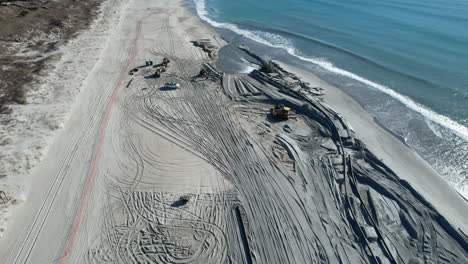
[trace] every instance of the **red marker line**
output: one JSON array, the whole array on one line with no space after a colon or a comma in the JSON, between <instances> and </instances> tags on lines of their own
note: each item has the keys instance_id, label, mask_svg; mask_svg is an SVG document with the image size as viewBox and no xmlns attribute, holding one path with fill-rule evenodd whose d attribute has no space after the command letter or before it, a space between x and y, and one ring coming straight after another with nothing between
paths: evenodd
<instances>
[{"instance_id":1,"label":"red marker line","mask_svg":"<svg viewBox=\"0 0 468 264\"><path fill-rule=\"evenodd\" d=\"M85 188L83 192L79 207L77 212L76 217L75 223L66 247L60 260L60 264L64 264L67 256L70 252L73 245L81 222L81 218L86 204L88 199L88 195L92 185L93 179L96 173L98 161L101 153L102 145L104 140L107 127L111 114L113 106L116 100L121 86L124 81L131 66L134 62L139 51L138 46L141 36L141 23L146 19L153 15L155 13L151 13L141 18L138 22L137 37L135 41L135 51L132 57L121 74L119 81L112 95L111 100L107 108L106 114L101 126L95 151L93 156L91 169L87 179Z\"/></svg>"}]
</instances>

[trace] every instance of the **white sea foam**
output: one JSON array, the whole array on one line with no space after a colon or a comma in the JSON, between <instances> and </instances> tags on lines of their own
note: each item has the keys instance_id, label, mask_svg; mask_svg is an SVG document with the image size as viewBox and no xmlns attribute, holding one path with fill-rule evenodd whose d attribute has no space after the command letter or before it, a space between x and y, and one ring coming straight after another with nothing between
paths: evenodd
<instances>
[{"instance_id":1,"label":"white sea foam","mask_svg":"<svg viewBox=\"0 0 468 264\"><path fill-rule=\"evenodd\" d=\"M247 65L240 73L249 73L256 69L258 68L251 65Z\"/></svg>"},{"instance_id":2,"label":"white sea foam","mask_svg":"<svg viewBox=\"0 0 468 264\"><path fill-rule=\"evenodd\" d=\"M440 138L444 138L443 133L442 135L442 131L440 131L439 127L437 127L434 123L427 119L426 118L425 122L431 130L436 136Z\"/></svg>"},{"instance_id":3,"label":"white sea foam","mask_svg":"<svg viewBox=\"0 0 468 264\"><path fill-rule=\"evenodd\" d=\"M398 93L390 88L366 79L356 74L339 68L335 66L330 62L324 59L316 58L310 58L299 55L291 42L283 37L273 34L264 32L244 30L233 24L217 22L207 17L208 13L206 10L205 0L195 0L196 10L201 19L215 27L228 29L236 33L268 46L285 50L289 54L298 58L301 60L312 63L336 74L350 78L377 89L389 95L402 103L409 108L421 114L426 118L436 123L449 129L466 141L468 141L468 127L458 123L446 116L439 114L416 102L404 95Z\"/></svg>"},{"instance_id":4,"label":"white sea foam","mask_svg":"<svg viewBox=\"0 0 468 264\"><path fill-rule=\"evenodd\" d=\"M262 44L277 48L285 49L292 54L295 50L292 43L287 39L277 35L265 32L257 31L252 31L241 29L235 25L228 23L223 23L217 22L207 17L206 5L204 0L195 0L196 9L198 14L200 18L215 27L221 28L228 29L236 33L244 36Z\"/></svg>"},{"instance_id":5,"label":"white sea foam","mask_svg":"<svg viewBox=\"0 0 468 264\"><path fill-rule=\"evenodd\" d=\"M249 73L256 69L258 69L258 66L257 66L253 64L252 64L243 58L242 59L243 65L244 67L242 71L239 73Z\"/></svg>"}]
</instances>

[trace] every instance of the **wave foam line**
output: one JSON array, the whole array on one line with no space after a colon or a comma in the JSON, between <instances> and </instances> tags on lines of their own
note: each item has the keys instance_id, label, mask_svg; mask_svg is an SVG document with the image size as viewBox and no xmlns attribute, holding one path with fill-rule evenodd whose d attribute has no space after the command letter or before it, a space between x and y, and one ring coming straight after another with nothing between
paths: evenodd
<instances>
[{"instance_id":1,"label":"wave foam line","mask_svg":"<svg viewBox=\"0 0 468 264\"><path fill-rule=\"evenodd\" d=\"M215 27L227 29L250 39L268 46L285 50L289 54L303 61L310 62L336 74L350 78L375 88L399 101L409 108L421 114L426 118L440 125L449 129L466 141L468 141L468 128L445 116L437 113L414 101L408 97L397 92L385 86L366 79L356 74L336 67L330 62L323 59L309 58L298 55L293 45L287 40L279 36L270 33L250 31L241 29L233 24L217 22L207 17L206 5L204 0L195 0L196 11L201 19ZM276 39L280 42L291 44L289 46L282 44L274 44L259 35L262 34Z\"/></svg>"}]
</instances>

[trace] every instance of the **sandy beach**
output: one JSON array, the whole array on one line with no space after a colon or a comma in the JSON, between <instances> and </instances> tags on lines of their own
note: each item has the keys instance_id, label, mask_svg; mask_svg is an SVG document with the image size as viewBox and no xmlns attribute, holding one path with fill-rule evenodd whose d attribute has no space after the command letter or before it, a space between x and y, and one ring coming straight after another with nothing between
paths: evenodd
<instances>
[{"instance_id":1,"label":"sandy beach","mask_svg":"<svg viewBox=\"0 0 468 264\"><path fill-rule=\"evenodd\" d=\"M466 221L467 213L466 207L467 203L465 199L445 182L432 168L404 143L404 139L392 134L380 124L373 119L362 107L348 96L341 90L321 80L312 74L285 64L281 64L286 70L295 73L313 86L324 88L324 102L339 113L349 122L356 133L356 137L364 141L369 150L377 156L384 163L395 172L398 177L407 182L428 202L439 212L446 216L450 222L467 234L468 230Z\"/></svg>"},{"instance_id":2,"label":"sandy beach","mask_svg":"<svg viewBox=\"0 0 468 264\"><path fill-rule=\"evenodd\" d=\"M7 207L9 217L0 242L1 263L468 263L468 203L458 194L412 150L381 126L345 93L305 71L277 62L264 61L246 46L241 49L258 61L259 68L248 74L226 74L215 67L219 49L229 44L187 8L184 1L128 0L119 10L105 9L115 15L107 23L116 27L109 29L105 39L99 39L101 49L86 73L79 87L64 85L62 89L71 89L69 110L49 142L39 163L21 178L8 180L27 189L21 203ZM272 118L271 110L278 103L293 109L287 121ZM51 88L64 83L60 76L73 76L80 68L64 68L65 74L49 79ZM165 57L171 60L159 77L154 75ZM78 65L83 58L76 54L68 59L72 65ZM181 87L169 89L168 82L177 82Z\"/></svg>"}]
</instances>

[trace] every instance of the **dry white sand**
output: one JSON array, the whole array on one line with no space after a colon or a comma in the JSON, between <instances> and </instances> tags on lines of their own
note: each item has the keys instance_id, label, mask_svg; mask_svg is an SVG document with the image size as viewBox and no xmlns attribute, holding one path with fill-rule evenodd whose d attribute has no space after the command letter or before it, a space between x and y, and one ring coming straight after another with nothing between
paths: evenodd
<instances>
[{"instance_id":1,"label":"dry white sand","mask_svg":"<svg viewBox=\"0 0 468 264\"><path fill-rule=\"evenodd\" d=\"M42 159L47 152L56 135L61 132L71 113L71 109L78 95L83 88L83 83L99 59L109 37L117 27L120 16L120 12L124 7L126 0L111 1L107 1L102 4L99 15L87 31L83 32L79 36L60 48L56 53L63 54L52 70L46 75L34 81L30 91L27 95L28 104L22 105L11 105L13 111L11 115L0 115L0 141L7 140L10 144L0 144L0 190L5 191L7 196L11 198L10 202L0 205L0 238L15 206L25 200L28 192L33 192L31 185L31 171ZM38 40L33 38L33 42Z\"/></svg>"},{"instance_id":2,"label":"dry white sand","mask_svg":"<svg viewBox=\"0 0 468 264\"><path fill-rule=\"evenodd\" d=\"M212 28L202 22L178 1L131 0L121 14L117 29L111 36L97 63L87 77L63 129L53 141L45 158L28 176L31 188L25 203L17 207L5 235L0 241L0 259L5 263L307 263L312 260L323 263L365 263L378 260L406 262L424 260L454 262L466 261L468 257L460 235L451 227L464 228L461 218L466 215L466 205L454 199L462 208L455 212L453 208L440 211L452 225L439 221L442 217L422 201L392 173L369 154L353 145L347 147L333 135L339 120L331 109L315 116L312 107L324 108L313 100L283 91L245 75L225 75L209 80L194 80L204 62L211 61L207 54L189 42L203 37L218 47L225 45ZM349 113L346 117L356 131L376 154L413 186L415 170L431 173L418 157L394 143L394 139L372 123L368 116L352 119L361 109L351 102L347 105L330 99L330 103ZM294 104L301 115L284 122L275 122L267 116L274 100ZM161 78L153 78L154 68L142 67L131 76L128 70L142 65L147 58L159 63L164 56L173 60ZM399 164L397 159L390 159L391 151L411 158L416 165ZM177 81L182 86L176 90L161 89L165 82ZM394 147L388 149L373 137L382 137ZM429 176L445 192L448 185ZM189 202L180 201L179 197L190 194ZM320 125L314 118L320 118L331 126ZM428 192L428 182L417 190ZM369 135L361 129L376 130Z\"/></svg>"},{"instance_id":3,"label":"dry white sand","mask_svg":"<svg viewBox=\"0 0 468 264\"><path fill-rule=\"evenodd\" d=\"M160 197L175 202L181 194L192 193L195 203L199 193L205 194L226 189L228 184L212 166L196 151L184 149L169 131L165 131L155 126L150 129L144 124L146 116L136 117L132 112L133 96L140 96L141 88L150 88L145 92L156 91L164 81L180 81L176 75L177 67L174 63L166 74L167 78L156 81L144 79L142 75L127 89L129 79L127 65L132 60L131 68L144 64L145 59L161 61L163 57L176 55L181 59L199 61L208 57L205 53L191 44L191 40L214 37L215 31L202 23L182 5L182 1L131 1L124 8L121 16L113 21L118 27L107 41L107 47L102 52L99 60L88 75L74 104L65 126L55 138L42 162L27 175L27 181L30 187L25 203L14 210L4 237L1 241L0 255L3 263L21 262L44 263L56 261L67 252L66 247L74 227L80 228L76 235L77 242L69 242L79 248L81 243L89 239L90 231L82 231L101 227L102 211L108 202L107 195L120 195L122 186L127 186L133 191L151 191L161 195L165 192L171 192L170 196ZM77 55L74 59L67 57L70 64L77 63L84 58ZM55 78L50 80L51 85L56 86L64 81ZM76 74L84 69L77 67ZM114 194L107 193L115 187ZM96 215L87 210L96 211Z\"/></svg>"}]
</instances>

